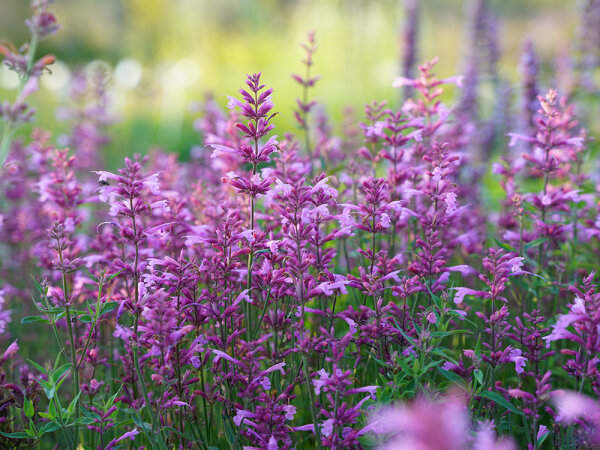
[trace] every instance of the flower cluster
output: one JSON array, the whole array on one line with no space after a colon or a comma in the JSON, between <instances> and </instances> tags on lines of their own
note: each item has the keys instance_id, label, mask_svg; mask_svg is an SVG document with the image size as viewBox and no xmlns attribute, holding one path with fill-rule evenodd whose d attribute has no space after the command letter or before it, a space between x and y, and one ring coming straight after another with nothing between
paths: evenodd
<instances>
[{"instance_id":1,"label":"flower cluster","mask_svg":"<svg viewBox=\"0 0 600 450\"><path fill-rule=\"evenodd\" d=\"M408 1L403 75L389 84L405 90L403 102L374 101L367 104L361 119L346 111L342 127L336 127L308 92L316 84L315 33L307 35L303 76L292 76L303 90L294 115L301 137L285 130L276 135L275 93L258 73L248 75L238 97L230 97L226 110L209 98L194 125L203 140L195 143L188 161L161 150L125 158L120 170L103 170L102 148L110 142L109 81L104 72L75 76L70 101L58 111L71 130L58 136L37 128L28 136L16 136L17 127L35 114L25 103L52 57L35 58L36 44L59 29L46 0L36 0L27 23L33 40L18 50L7 44L0 45L4 63L21 77L16 102L2 102L0 237L0 447L69 448L216 448L277 449L316 448L510 449L598 447L600 420L600 294L594 282L600 233L599 184L592 165L594 132L581 129L586 119L576 109L578 98L552 90L539 97L540 71L533 44L526 43L522 60L520 108L511 108L498 63L497 20L488 1L472 1L467 77L437 78L435 60L423 63L413 75L418 32L419 2ZM494 105L484 106L486 82L493 86ZM502 139L507 123L519 132ZM449 83L460 89L453 104Z\"/></svg>"}]
</instances>

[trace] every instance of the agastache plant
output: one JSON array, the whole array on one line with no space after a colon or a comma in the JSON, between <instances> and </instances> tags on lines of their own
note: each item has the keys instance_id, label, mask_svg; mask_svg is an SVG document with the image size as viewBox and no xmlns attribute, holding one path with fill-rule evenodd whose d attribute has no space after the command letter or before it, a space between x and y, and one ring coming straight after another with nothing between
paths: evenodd
<instances>
[{"instance_id":1,"label":"agastache plant","mask_svg":"<svg viewBox=\"0 0 600 450\"><path fill-rule=\"evenodd\" d=\"M551 342L558 340L566 340L572 342L576 348L564 348L560 351L567 359L564 368L577 381L576 388L580 393L587 381L596 393L600 387L599 373L597 367L598 359L595 355L600 341L598 334L598 309L600 296L594 283L595 272L584 278L582 287L572 286L568 289L576 296L569 306L569 311L565 314L558 315L556 322L552 327L551 333L543 337L549 347Z\"/></svg>"},{"instance_id":2,"label":"agastache plant","mask_svg":"<svg viewBox=\"0 0 600 450\"><path fill-rule=\"evenodd\" d=\"M310 133L308 120L310 114L316 103L317 102L309 100L309 88L314 87L320 76L311 76L311 71L313 64L313 56L317 49L315 32L311 30L308 34L306 42L301 45L306 54L302 62L305 67L305 72L303 76L297 75L292 75L293 79L302 86L302 98L297 99L298 110L294 112L294 117L303 131L304 135L304 141L305 149L308 155L311 166L311 172L312 174L313 154L313 150L311 147Z\"/></svg>"},{"instance_id":3,"label":"agastache plant","mask_svg":"<svg viewBox=\"0 0 600 450\"><path fill-rule=\"evenodd\" d=\"M268 161L271 154L277 150L277 136L272 136L264 143L260 141L273 130L274 126L271 122L277 113L271 113L274 105L271 99L273 90L260 83L261 73L247 76L246 84L251 92L241 89L240 90L243 101L232 98L228 106L239 108L242 116L246 118L247 122L237 122L236 127L240 130L247 141L241 143L239 148L234 149L215 144L210 145L215 149L211 157L217 157L221 152L236 154L242 162L251 165L251 171L246 175L239 176L234 173L229 173L222 179L238 192L248 197L250 202L250 214L248 220L249 243L254 242L256 232L255 227L256 198L267 193L272 182L269 177L263 179L258 172L259 165ZM252 290L252 275L254 259L254 248L250 245L247 264L247 279L246 288L251 294ZM252 328L252 312L247 304L246 317L248 334Z\"/></svg>"},{"instance_id":4,"label":"agastache plant","mask_svg":"<svg viewBox=\"0 0 600 450\"><path fill-rule=\"evenodd\" d=\"M16 134L21 124L35 117L26 103L53 57L36 57L36 45L59 28L46 0L36 0L28 24L33 40L18 50L2 42L0 49L5 64L21 77L16 101L2 103L0 244L0 448L196 448L200 449L403 448L427 449L598 448L600 392L597 271L600 230L595 126L581 130L581 111L592 110L597 99L584 95L577 72L542 72L532 44L525 44L517 80L501 60L498 24L488 1L474 0L465 77L438 78L435 58L413 71L419 28L419 2L407 1L402 75L362 109L344 107L341 120L313 101L315 33L307 34L303 75L293 77L302 90L297 104L281 110L300 126L273 135L276 114L270 89L260 73L247 75L244 88L222 109L217 95L193 107L199 141L189 142L187 157L157 149L124 158L124 167L112 171L103 150L112 141L111 154L121 150L109 125L115 120L110 107L111 81L106 72L74 73L66 106L59 97L58 119L70 121L61 135L42 128ZM571 86L561 97L553 88L543 97L538 90L551 80ZM517 132L500 140L506 122ZM587 5L593 23L596 1ZM486 76L494 95L486 96Z\"/></svg>"},{"instance_id":5,"label":"agastache plant","mask_svg":"<svg viewBox=\"0 0 600 450\"><path fill-rule=\"evenodd\" d=\"M569 172L572 162L578 159L577 155L583 148L584 136L574 136L574 129L577 125L572 116L572 109L559 101L556 91L550 90L545 97L537 96L541 107L535 119L536 126L533 135L524 135L516 133L508 133L511 137L510 146L515 145L519 141L523 141L529 144L531 150L522 156L533 176L541 177L542 187L538 194L530 194L529 199L537 212L536 219L537 237L545 239L554 245L564 240L568 226L559 220L559 212L569 210L569 202L577 200L578 192L569 185L555 186L550 183L552 179L565 177ZM539 245L538 268L542 268L544 261L544 252L549 247L544 241ZM548 219L554 219L550 223Z\"/></svg>"}]
</instances>

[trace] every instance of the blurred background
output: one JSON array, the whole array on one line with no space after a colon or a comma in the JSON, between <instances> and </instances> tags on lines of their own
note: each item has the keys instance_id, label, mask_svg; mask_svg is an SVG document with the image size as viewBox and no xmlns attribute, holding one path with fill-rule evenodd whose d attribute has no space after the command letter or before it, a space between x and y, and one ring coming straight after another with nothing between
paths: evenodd
<instances>
[{"instance_id":1,"label":"blurred background","mask_svg":"<svg viewBox=\"0 0 600 450\"><path fill-rule=\"evenodd\" d=\"M404 0L59 0L52 7L63 29L41 44L40 53L54 53L57 58L50 75L43 75L41 90L30 100L39 110L37 125L55 130L55 134L68 130L68 124L58 120L54 112L58 106L68 104L73 73L103 66L111 78L108 87L113 110L119 119L111 128L112 141L108 148L110 166L118 165L122 156L157 146L186 155L199 138L191 125L196 114L189 106L211 94L222 106L228 101L224 94L236 95L247 73L262 71L265 82L275 89L274 101L281 114L277 119L278 133L295 130L292 113L300 88L291 78L291 73L303 73L301 44L310 30L315 30L319 48L315 56L314 73L322 76L311 94L338 123L346 106L352 106L361 118L364 103L375 99L399 103L401 92L391 87L392 80L401 73ZM571 53L581 8L576 0L490 0L489 5L498 19L499 52L498 74L505 80L516 80L524 37L533 39L544 70L549 71L558 55ZM420 0L421 15L417 62L439 56L438 72L442 77L464 73L465 63L459 55L464 55L469 31L467 19L469 0ZM0 37L19 46L30 38L24 21L30 13L28 0L1 0ZM17 80L4 66L0 71L0 99L12 96Z\"/></svg>"}]
</instances>

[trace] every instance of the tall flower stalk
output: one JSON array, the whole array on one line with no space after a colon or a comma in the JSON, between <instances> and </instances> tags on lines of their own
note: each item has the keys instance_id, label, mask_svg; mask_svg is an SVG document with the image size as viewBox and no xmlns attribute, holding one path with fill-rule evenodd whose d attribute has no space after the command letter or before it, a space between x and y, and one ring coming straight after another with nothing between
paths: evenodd
<instances>
[{"instance_id":1,"label":"tall flower stalk","mask_svg":"<svg viewBox=\"0 0 600 450\"><path fill-rule=\"evenodd\" d=\"M19 77L19 82L15 100L12 104L6 101L0 106L0 117L4 122L0 143L0 167L4 166L9 152L14 135L19 126L26 122L31 121L34 111L25 103L25 99L38 88L38 80L47 66L53 63L55 59L53 55L47 55L36 61L36 53L38 45L42 40L56 33L60 26L55 17L48 9L50 0L34 0L32 4L33 16L25 21L31 33L31 38L28 44L18 51L10 46L0 45L0 53L4 58L4 64L10 69L16 72Z\"/></svg>"}]
</instances>

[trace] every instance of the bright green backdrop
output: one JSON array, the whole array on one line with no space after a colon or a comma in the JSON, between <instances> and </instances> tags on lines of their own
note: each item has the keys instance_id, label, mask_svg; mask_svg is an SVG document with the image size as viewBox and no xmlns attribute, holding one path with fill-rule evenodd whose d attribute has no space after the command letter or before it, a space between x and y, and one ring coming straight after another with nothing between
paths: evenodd
<instances>
[{"instance_id":1,"label":"bright green backdrop","mask_svg":"<svg viewBox=\"0 0 600 450\"><path fill-rule=\"evenodd\" d=\"M113 127L114 140L109 149L111 161L118 161L117 155L129 154L156 145L185 153L198 140L190 127L193 117L188 107L193 100L201 100L206 93L213 92L220 102L225 103L224 93L235 94L247 72L262 71L266 82L275 89L274 101L282 114L277 120L279 129L293 129L291 110L299 90L290 77L291 72L299 72L302 54L299 45L308 30L316 30L319 45L314 71L322 76L313 94L336 120L340 118L343 107L350 104L362 115L362 105L371 99L396 101L399 93L391 88L392 78L399 73L400 37L403 15L402 1L385 0L103 0L58 0L52 7L64 28L42 45L42 51L52 52L71 69L100 59L113 68L125 58L133 58L142 68L140 83L133 89L126 86L136 74L135 63L121 65L123 81L113 76L112 97L122 122ZM579 9L577 2L570 0L494 0L490 2L501 20L502 77L515 81L521 45L525 35L533 38L546 66L550 66L554 58L572 47ZM440 56L439 72L444 76L460 73L466 37L465 2L457 0L422 0L422 26L420 32L420 59ZM34 101L41 111L38 123L61 131L65 125L54 125L53 108L66 99L69 74L63 66L55 70L54 90L43 88ZM28 38L23 22L28 13L28 0L1 0L0 36L19 44ZM13 96L7 89L6 73L0 77L0 97Z\"/></svg>"}]
</instances>

